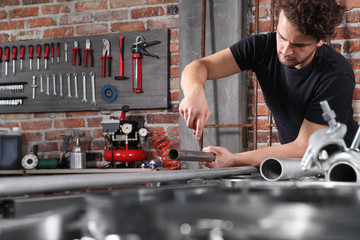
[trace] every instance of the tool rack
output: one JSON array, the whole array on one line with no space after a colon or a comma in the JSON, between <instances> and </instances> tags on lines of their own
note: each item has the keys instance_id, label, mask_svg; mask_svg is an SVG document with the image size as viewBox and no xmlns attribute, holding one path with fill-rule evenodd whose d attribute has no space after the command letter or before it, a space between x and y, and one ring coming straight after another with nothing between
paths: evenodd
<instances>
[{"instance_id":1,"label":"tool rack","mask_svg":"<svg viewBox=\"0 0 360 240\"><path fill-rule=\"evenodd\" d=\"M51 39L31 40L4 43L0 43L3 52L1 57L0 68L0 113L61 112L65 111L120 110L123 105L128 105L132 109L144 109L165 108L169 107L168 98L168 39L169 33L167 28L158 30L143 31L84 36ZM147 41L160 41L160 43L150 47L146 50L160 58L158 59L143 55L142 62L142 92L138 93L132 91L132 55L131 48L138 36L142 36ZM102 69L103 39L107 39L110 43L111 61L111 76L102 77ZM123 36L124 53L123 58L123 75L129 78L125 80L115 80L115 76L119 76L119 36ZM85 46L87 38L91 41L91 46L93 50L94 64L90 67L90 59L87 59L87 67L84 66ZM44 48L45 44L55 44L54 60L52 64L50 48L47 70L45 69ZM79 43L81 58L81 64L76 58L76 66L73 66L73 49L75 40ZM5 47L10 47L10 56L8 64L8 76L5 76ZM116 96L111 96L104 100L104 86L111 86L111 90L115 91ZM25 56L23 62L23 71L20 71L20 46L25 46ZM95 75L95 97L96 105L92 103L92 93L91 74ZM29 67L29 45L34 45L32 64L32 72ZM17 47L17 55L15 65L15 75L13 70L12 46ZM37 71L37 45L41 45L40 69ZM64 42L68 42L67 62L65 62ZM59 60L57 63L57 43L60 43ZM84 89L82 73L86 74ZM85 91L87 102L82 101ZM70 74L70 89L68 85L68 74ZM74 98L76 87L78 99ZM62 77L62 83L60 87L60 73ZM59 96L62 87L63 97ZM73 75L77 73L77 82Z\"/></svg>"}]
</instances>

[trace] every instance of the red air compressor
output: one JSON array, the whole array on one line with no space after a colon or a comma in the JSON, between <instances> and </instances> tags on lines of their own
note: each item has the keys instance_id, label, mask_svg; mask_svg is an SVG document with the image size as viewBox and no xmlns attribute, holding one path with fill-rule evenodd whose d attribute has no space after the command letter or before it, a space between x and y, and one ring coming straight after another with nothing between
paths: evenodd
<instances>
[{"instance_id":1,"label":"red air compressor","mask_svg":"<svg viewBox=\"0 0 360 240\"><path fill-rule=\"evenodd\" d=\"M146 156L145 151L141 149L142 144L143 145L148 132L139 122L132 120L125 120L125 116L129 109L129 106L126 105L122 107L122 111L119 121L113 117L109 120L105 120L101 123L105 140L104 160L111 162L110 165L112 167L116 167L117 163L125 163L127 167L130 162L136 165L138 161L146 160Z\"/></svg>"}]
</instances>

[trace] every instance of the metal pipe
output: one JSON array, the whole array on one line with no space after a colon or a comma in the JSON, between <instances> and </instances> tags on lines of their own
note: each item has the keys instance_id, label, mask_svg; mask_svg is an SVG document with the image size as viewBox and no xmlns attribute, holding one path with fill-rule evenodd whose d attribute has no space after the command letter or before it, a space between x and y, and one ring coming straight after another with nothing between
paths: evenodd
<instances>
[{"instance_id":1,"label":"metal pipe","mask_svg":"<svg viewBox=\"0 0 360 240\"><path fill-rule=\"evenodd\" d=\"M333 154L327 161L329 166L327 171L325 173L325 179L329 181L351 182L355 182L360 183L360 152L352 150L347 151Z\"/></svg>"},{"instance_id":2,"label":"metal pipe","mask_svg":"<svg viewBox=\"0 0 360 240\"><path fill-rule=\"evenodd\" d=\"M14 177L2 177L0 183L0 196L8 196L28 194L50 192L51 192L86 189L97 189L121 186L127 186L151 183L176 181L183 180L189 180L195 178L211 179L228 176L247 175L259 171L254 167L231 167L233 168L206 169L171 171L156 171L141 173L115 173L93 174L83 174L34 176Z\"/></svg>"},{"instance_id":3,"label":"metal pipe","mask_svg":"<svg viewBox=\"0 0 360 240\"><path fill-rule=\"evenodd\" d=\"M273 181L293 179L307 177L312 177L322 175L322 173L319 169L302 170L301 159L283 158L266 158L260 166L260 172L263 178L269 181Z\"/></svg>"},{"instance_id":4,"label":"metal pipe","mask_svg":"<svg viewBox=\"0 0 360 240\"><path fill-rule=\"evenodd\" d=\"M196 161L203 162L201 161L207 162L211 162L215 160L215 154L207 152L199 151L186 150L174 149L170 149L168 153L168 157L172 160L183 161Z\"/></svg>"}]
</instances>

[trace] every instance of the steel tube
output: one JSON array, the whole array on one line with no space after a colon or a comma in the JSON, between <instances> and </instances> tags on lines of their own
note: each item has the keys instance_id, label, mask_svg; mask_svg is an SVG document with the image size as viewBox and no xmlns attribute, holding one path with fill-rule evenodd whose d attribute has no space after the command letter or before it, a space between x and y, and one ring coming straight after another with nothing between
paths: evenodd
<instances>
[{"instance_id":1,"label":"steel tube","mask_svg":"<svg viewBox=\"0 0 360 240\"><path fill-rule=\"evenodd\" d=\"M118 173L84 174L58 175L33 176L15 177L2 177L0 183L0 196L7 196L38 193L62 191L86 189L93 189L114 187L121 186L127 186L160 182L166 182L182 180L189 180L195 178L199 178L210 179L228 176L241 175L245 175L257 172L257 168L253 167L231 167L233 168L213 169L182 170L176 171L157 171L142 173Z\"/></svg>"},{"instance_id":2,"label":"steel tube","mask_svg":"<svg viewBox=\"0 0 360 240\"><path fill-rule=\"evenodd\" d=\"M327 161L329 164L328 170L325 173L325 179L329 181L352 182L360 183L360 152L352 150L347 151L333 154Z\"/></svg>"},{"instance_id":3,"label":"steel tube","mask_svg":"<svg viewBox=\"0 0 360 240\"><path fill-rule=\"evenodd\" d=\"M321 171L316 169L302 170L301 159L281 158L269 158L264 160L260 166L260 172L263 178L269 181L273 181L293 179L301 178L306 177L312 177L322 175Z\"/></svg>"},{"instance_id":4,"label":"steel tube","mask_svg":"<svg viewBox=\"0 0 360 240\"><path fill-rule=\"evenodd\" d=\"M171 160L184 161L193 161L202 162L202 161L206 162L210 162L215 160L215 154L207 152L199 151L186 150L176 149L170 149L168 153L168 155Z\"/></svg>"}]
</instances>

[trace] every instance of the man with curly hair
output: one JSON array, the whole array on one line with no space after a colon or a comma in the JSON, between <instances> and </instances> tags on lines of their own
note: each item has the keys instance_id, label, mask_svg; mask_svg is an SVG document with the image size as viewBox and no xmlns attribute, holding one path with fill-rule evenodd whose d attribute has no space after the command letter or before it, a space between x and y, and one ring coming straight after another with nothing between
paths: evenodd
<instances>
[{"instance_id":1,"label":"man with curly hair","mask_svg":"<svg viewBox=\"0 0 360 240\"><path fill-rule=\"evenodd\" d=\"M323 120L320 102L326 100L335 112L337 121L346 124L348 129L345 138L346 143L350 145L358 126L353 119L352 98L355 85L354 73L348 61L340 54L325 43L326 39L333 35L336 26L341 23L346 8L338 4L335 0L279 0L277 5L278 25L275 33L253 35L241 40L228 48L204 58L193 61L186 66L181 76L181 86L185 98L180 102L179 110L189 128L196 126L195 138L199 139L210 114L204 91L205 82L210 79L218 79L247 70L255 72L263 93L267 105L273 114L278 131L281 145L240 153L232 153L225 148L213 146L204 148L203 151L212 152L216 155L216 161L204 164L209 167L225 167L245 165L252 166L259 166L263 160L269 157L290 158L302 158L307 148L309 138L315 131L328 127L327 123Z\"/></svg>"}]
</instances>

